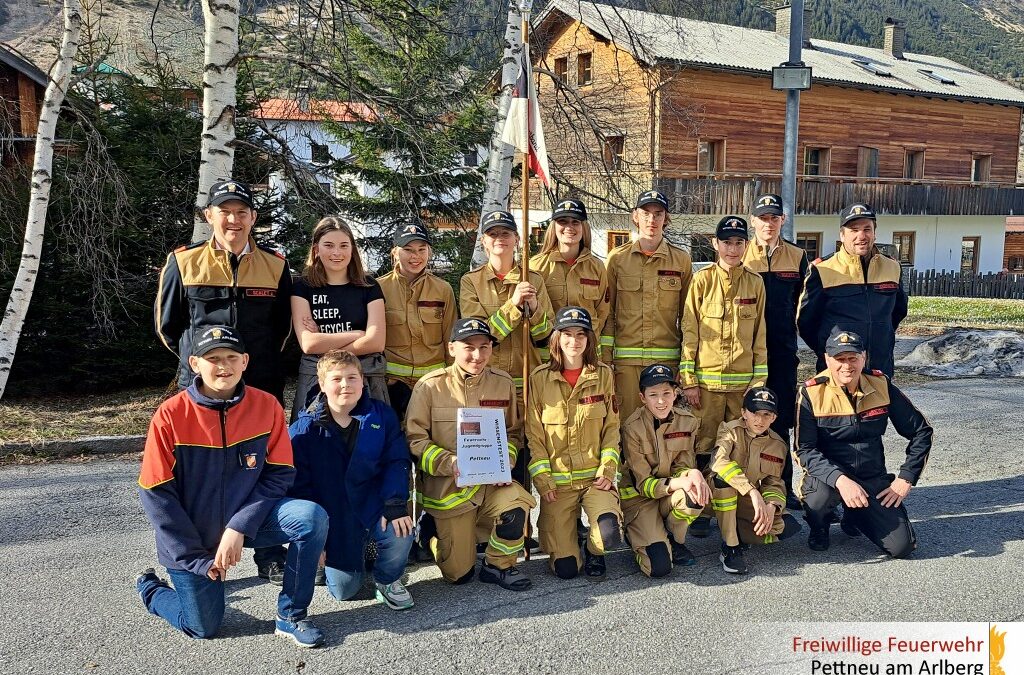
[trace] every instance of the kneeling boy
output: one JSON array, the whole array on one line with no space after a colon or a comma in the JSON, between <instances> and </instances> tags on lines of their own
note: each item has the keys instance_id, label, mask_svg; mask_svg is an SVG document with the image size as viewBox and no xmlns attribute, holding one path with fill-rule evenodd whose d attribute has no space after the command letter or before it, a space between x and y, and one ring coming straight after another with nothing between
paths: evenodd
<instances>
[{"instance_id":1,"label":"kneeling boy","mask_svg":"<svg viewBox=\"0 0 1024 675\"><path fill-rule=\"evenodd\" d=\"M138 576L135 586L148 610L192 638L213 638L222 623L225 606L225 583L229 570L239 562L242 546L257 548L289 544L283 583L278 599L276 633L290 637L301 647L315 647L322 642L322 633L305 617L314 589L314 578L328 529L326 512L315 503L284 497L295 476L283 408L274 396L240 382L249 359L239 334L232 327L208 327L196 337L188 364L196 375L191 385L159 406L150 425L139 481L142 504L156 531L158 559L165 566L174 585L173 589L150 568Z\"/></svg>"},{"instance_id":2,"label":"kneeling boy","mask_svg":"<svg viewBox=\"0 0 1024 675\"><path fill-rule=\"evenodd\" d=\"M740 420L723 423L720 427L711 466L713 473L713 505L723 538L720 559L726 572L744 575L748 570L740 544L772 543L793 535L801 529L799 523L785 511L786 499L785 484L781 478L787 451L786 443L770 427L777 415L777 401L774 393L766 387L757 387L748 391L744 397Z\"/></svg>"},{"instance_id":3,"label":"kneeling boy","mask_svg":"<svg viewBox=\"0 0 1024 675\"><path fill-rule=\"evenodd\" d=\"M514 381L507 373L488 367L495 341L485 320L464 317L454 324L448 348L455 364L423 376L414 387L407 412L406 431L411 451L418 468L418 479L424 508L436 521L437 535L430 543L444 579L454 583L464 583L472 580L476 559L476 524L479 517L490 524L490 532L479 579L515 591L527 590L532 583L515 565L518 553L522 550L530 511L536 504L534 498L517 482L457 487L457 415L459 408L496 408L504 410L510 466L514 466L523 435L522 421L519 415Z\"/></svg>"},{"instance_id":4,"label":"kneeling boy","mask_svg":"<svg viewBox=\"0 0 1024 675\"><path fill-rule=\"evenodd\" d=\"M320 357L316 368L320 392L309 412L304 412L289 428L295 457L296 479L289 495L316 502L325 509L331 521L326 543L325 573L328 590L336 600L350 599L361 589L365 575L363 554L371 538L377 551L373 571L377 599L394 610L411 609L414 601L400 580L413 542L413 523L408 514L410 463L408 446L395 413L389 405L372 398L366 389L358 357L344 350L332 350Z\"/></svg>"},{"instance_id":5,"label":"kneeling boy","mask_svg":"<svg viewBox=\"0 0 1024 675\"><path fill-rule=\"evenodd\" d=\"M700 470L696 467L694 450L699 420L677 401L679 394L673 369L656 364L647 367L640 374L640 399L643 406L636 409L621 428L625 463L619 485L620 495L627 536L643 573L651 577L667 576L674 564L690 566L696 561L684 543L689 525L698 517L710 498L710 490ZM670 551L669 531L672 536Z\"/></svg>"}]
</instances>

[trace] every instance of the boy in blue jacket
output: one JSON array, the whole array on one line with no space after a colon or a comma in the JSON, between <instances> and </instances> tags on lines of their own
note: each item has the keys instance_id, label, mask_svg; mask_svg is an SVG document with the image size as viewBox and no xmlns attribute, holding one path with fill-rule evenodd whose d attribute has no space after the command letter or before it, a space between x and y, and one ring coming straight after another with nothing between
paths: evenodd
<instances>
[{"instance_id":1,"label":"boy in blue jacket","mask_svg":"<svg viewBox=\"0 0 1024 675\"><path fill-rule=\"evenodd\" d=\"M313 594L314 577L328 529L326 513L318 504L285 496L295 474L282 406L272 394L245 386L241 379L249 359L237 330L224 326L214 326L197 333L188 362L196 376L190 386L164 402L156 411L149 428L139 480L142 504L155 529L158 559L166 567L174 587L158 577L151 567L138 576L135 586L147 609L193 639L214 637L223 619L226 595L224 584L230 569L239 562L242 547L268 547L290 543L277 610L276 633L292 638L301 647L315 647L322 642L322 633L305 617Z\"/></svg>"},{"instance_id":2,"label":"boy in blue jacket","mask_svg":"<svg viewBox=\"0 0 1024 675\"><path fill-rule=\"evenodd\" d=\"M327 510L330 520L325 552L327 586L334 599L343 600L353 597L362 587L364 576L364 552L369 540L373 539L377 553L373 571L377 599L395 611L412 608L414 601L400 580L413 542L413 522L408 514L410 453L396 414L388 405L371 398L365 390L359 358L344 350L332 350L321 356L316 369L321 392L310 413L304 413L289 429L295 458L296 480L289 494L294 497L314 501Z\"/></svg>"}]
</instances>

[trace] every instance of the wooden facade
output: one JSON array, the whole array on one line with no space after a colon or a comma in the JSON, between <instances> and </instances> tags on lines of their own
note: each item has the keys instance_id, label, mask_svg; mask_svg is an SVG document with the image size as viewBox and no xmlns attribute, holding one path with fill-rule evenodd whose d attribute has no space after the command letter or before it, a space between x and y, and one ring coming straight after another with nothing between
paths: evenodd
<instances>
[{"instance_id":1,"label":"wooden facade","mask_svg":"<svg viewBox=\"0 0 1024 675\"><path fill-rule=\"evenodd\" d=\"M34 150L34 138L37 132L40 111L45 91L46 75L27 62L5 50L0 61L0 163L8 165L15 161L31 162Z\"/></svg>"},{"instance_id":2,"label":"wooden facade","mask_svg":"<svg viewBox=\"0 0 1024 675\"><path fill-rule=\"evenodd\" d=\"M548 153L555 173L564 179L555 197L576 193L593 204L592 210L614 211L629 207L636 193L653 185L669 192L679 212L698 214L745 213L758 192L780 191L786 94L772 89L770 77L699 67L666 64L648 65L561 12L553 12L538 28L534 52ZM878 91L816 82L801 98L798 162L798 213L833 214L851 200L867 200L881 213L933 215L991 215L1024 213L1024 189L1016 184L1022 111L1020 106ZM622 136L622 161L617 164L602 159L601 136ZM590 83L578 83L581 57L589 64ZM589 118L573 111L577 98L593 111ZM556 87L547 73L557 73L565 85Z\"/></svg>"}]
</instances>

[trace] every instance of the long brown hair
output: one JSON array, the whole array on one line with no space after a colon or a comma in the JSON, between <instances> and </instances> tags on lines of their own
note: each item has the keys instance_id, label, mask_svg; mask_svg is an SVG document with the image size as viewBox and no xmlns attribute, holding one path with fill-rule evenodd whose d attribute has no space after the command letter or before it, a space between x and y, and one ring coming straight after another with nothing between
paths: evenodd
<instances>
[{"instance_id":1,"label":"long brown hair","mask_svg":"<svg viewBox=\"0 0 1024 675\"><path fill-rule=\"evenodd\" d=\"M558 244L557 235L555 231L556 226L556 222L553 218L549 223L546 229L543 243L539 255L543 255L558 249ZM581 220L582 234L580 242L580 255L585 250L590 250L592 247L592 235L590 226L588 220Z\"/></svg>"},{"instance_id":2,"label":"long brown hair","mask_svg":"<svg viewBox=\"0 0 1024 675\"><path fill-rule=\"evenodd\" d=\"M549 340L549 368L554 371L560 372L564 370L563 355L559 341L562 330L554 330L551 334ZM583 361L584 367L596 367L598 362L596 340L596 335L593 330L587 329L581 329L585 332L587 339L587 345L583 353Z\"/></svg>"},{"instance_id":3,"label":"long brown hair","mask_svg":"<svg viewBox=\"0 0 1024 675\"><path fill-rule=\"evenodd\" d=\"M334 216L329 216L321 219L314 228L312 234L312 241L302 275L303 280L311 287L321 287L328 284L327 275L322 262L316 254L317 247L321 239L329 232L339 231L345 234L350 240L352 251L347 270L350 284L357 286L369 286L370 284L363 266L360 254L350 226L341 218Z\"/></svg>"}]
</instances>

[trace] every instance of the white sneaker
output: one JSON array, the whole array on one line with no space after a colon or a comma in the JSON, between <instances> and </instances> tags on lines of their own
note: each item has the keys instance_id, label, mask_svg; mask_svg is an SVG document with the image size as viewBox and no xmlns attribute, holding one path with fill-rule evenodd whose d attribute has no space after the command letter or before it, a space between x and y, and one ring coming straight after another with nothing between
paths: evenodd
<instances>
[{"instance_id":1,"label":"white sneaker","mask_svg":"<svg viewBox=\"0 0 1024 675\"><path fill-rule=\"evenodd\" d=\"M415 605L411 595L399 579L394 582L386 585L375 582L376 593L375 593L377 600L394 610L403 610L411 608Z\"/></svg>"}]
</instances>

